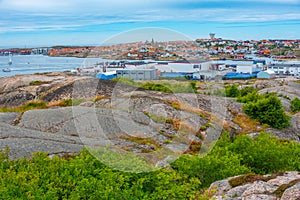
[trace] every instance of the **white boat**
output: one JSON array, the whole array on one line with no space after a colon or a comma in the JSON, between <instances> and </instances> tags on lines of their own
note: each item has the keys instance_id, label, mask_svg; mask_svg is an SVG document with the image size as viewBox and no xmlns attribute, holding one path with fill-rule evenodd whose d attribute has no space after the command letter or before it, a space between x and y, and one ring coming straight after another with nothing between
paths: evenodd
<instances>
[{"instance_id":1,"label":"white boat","mask_svg":"<svg viewBox=\"0 0 300 200\"><path fill-rule=\"evenodd\" d=\"M11 72L11 69L9 68L5 68L1 70L4 72Z\"/></svg>"}]
</instances>

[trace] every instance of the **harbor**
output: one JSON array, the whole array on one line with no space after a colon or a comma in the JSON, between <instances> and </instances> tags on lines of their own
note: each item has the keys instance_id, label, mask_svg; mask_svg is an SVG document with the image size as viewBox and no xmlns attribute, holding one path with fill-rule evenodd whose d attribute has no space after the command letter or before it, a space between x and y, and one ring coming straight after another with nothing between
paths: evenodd
<instances>
[{"instance_id":1,"label":"harbor","mask_svg":"<svg viewBox=\"0 0 300 200\"><path fill-rule=\"evenodd\" d=\"M89 76L104 79L110 79L118 77L124 77L136 80L152 80L164 78L173 79L180 77L184 77L191 80L214 80L221 77L228 79L242 79L257 78L257 74L261 71L268 73L274 74L278 77L282 78L286 76L290 76L298 78L300 73L300 61L279 61L271 58L265 57L254 58L253 60L192 60L165 61L147 60L110 60L99 58L87 58L65 57L53 57L41 55L9 55L7 56L0 56L0 77L12 76L16 75L41 73L50 72L67 72L74 75L81 76ZM155 75L151 75L152 79L144 75L150 73L151 69Z\"/></svg>"}]
</instances>

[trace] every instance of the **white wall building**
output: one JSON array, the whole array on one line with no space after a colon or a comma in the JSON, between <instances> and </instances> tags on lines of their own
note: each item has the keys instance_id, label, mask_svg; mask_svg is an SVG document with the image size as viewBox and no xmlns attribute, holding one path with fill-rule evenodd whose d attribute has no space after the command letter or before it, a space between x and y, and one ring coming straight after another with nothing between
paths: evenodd
<instances>
[{"instance_id":1,"label":"white wall building","mask_svg":"<svg viewBox=\"0 0 300 200\"><path fill-rule=\"evenodd\" d=\"M188 61L184 62L171 62L167 64L169 65L156 65L155 68L163 72L179 72L192 73L200 71L206 71L211 69L211 61L201 61L197 62L193 61L190 62Z\"/></svg>"},{"instance_id":2,"label":"white wall building","mask_svg":"<svg viewBox=\"0 0 300 200\"><path fill-rule=\"evenodd\" d=\"M255 71L257 71L257 69L255 65L237 65L236 70L237 73L247 73L251 74Z\"/></svg>"},{"instance_id":3,"label":"white wall building","mask_svg":"<svg viewBox=\"0 0 300 200\"><path fill-rule=\"evenodd\" d=\"M116 75L119 79L119 77L129 78L135 80L156 80L158 79L157 70L155 69L123 69L121 70L116 70Z\"/></svg>"},{"instance_id":4,"label":"white wall building","mask_svg":"<svg viewBox=\"0 0 300 200\"><path fill-rule=\"evenodd\" d=\"M300 62L294 61L296 62L282 62L272 63L267 66L268 70L272 70L277 74L294 75L300 74Z\"/></svg>"}]
</instances>

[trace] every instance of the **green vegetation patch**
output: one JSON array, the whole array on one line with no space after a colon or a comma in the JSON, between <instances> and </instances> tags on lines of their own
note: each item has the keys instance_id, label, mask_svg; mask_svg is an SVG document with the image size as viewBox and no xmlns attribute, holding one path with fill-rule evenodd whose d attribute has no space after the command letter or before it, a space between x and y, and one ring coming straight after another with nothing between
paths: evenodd
<instances>
[{"instance_id":1,"label":"green vegetation patch","mask_svg":"<svg viewBox=\"0 0 300 200\"><path fill-rule=\"evenodd\" d=\"M168 93L196 93L197 91L196 82L194 81L173 81L175 80L169 81L165 80L155 81L135 81L131 79L127 78L116 78L112 80L123 84L148 90L163 92Z\"/></svg>"},{"instance_id":2,"label":"green vegetation patch","mask_svg":"<svg viewBox=\"0 0 300 200\"><path fill-rule=\"evenodd\" d=\"M108 149L90 150L83 150L80 154L63 158L57 157L50 158L44 153L37 153L30 159L7 160L9 150L0 151L0 199L99 199L99 196L103 199L209 199L215 191L207 191L201 195L202 189L208 187L215 181L242 174L247 174L236 179L232 179L230 184L234 186L257 180L266 181L272 177L261 177L265 174L277 174L283 171L300 171L300 144L293 141L279 140L270 134L262 133L254 138L244 135L233 137L228 133L224 133L213 148L206 156L192 155L182 155L179 159L172 163L170 169L158 169L154 171L152 165L132 153L122 153ZM192 143L191 147L198 151L201 143ZM284 188L282 187L273 193L280 196ZM286 188L296 183L296 181L284 186ZM131 173L127 171L135 171L138 173Z\"/></svg>"},{"instance_id":3,"label":"green vegetation patch","mask_svg":"<svg viewBox=\"0 0 300 200\"><path fill-rule=\"evenodd\" d=\"M149 170L149 165L143 165L142 161L135 156L127 155L121 157L117 152L107 151L97 151L102 156L99 160L86 150L83 150L79 155L66 159L57 157L49 158L47 154L41 153L37 153L30 159L11 160L7 161L1 161L0 166L0 199L100 199L178 199L197 199L201 184L198 179L180 175L179 173L171 169L161 169L146 173L132 173L120 171L111 168L104 164L108 162L112 165L116 164L116 166L125 170L131 168L139 170L144 167L144 169Z\"/></svg>"},{"instance_id":4,"label":"green vegetation patch","mask_svg":"<svg viewBox=\"0 0 300 200\"><path fill-rule=\"evenodd\" d=\"M22 113L30 110L39 109L47 109L54 106L66 107L69 106L77 106L86 101L87 100L81 99L65 99L67 100L63 100L57 103L47 103L43 101L30 101L26 103L23 105L15 107L0 107L0 112L18 112Z\"/></svg>"},{"instance_id":5,"label":"green vegetation patch","mask_svg":"<svg viewBox=\"0 0 300 200\"><path fill-rule=\"evenodd\" d=\"M225 85L225 87L224 89L220 88L218 89L214 89L213 91L206 93L208 95L212 95L224 97L238 98L239 99L253 92L257 92L257 89L253 88L255 87L249 86L245 87L241 89L239 89L239 85L236 84L230 85L223 84Z\"/></svg>"},{"instance_id":6,"label":"green vegetation patch","mask_svg":"<svg viewBox=\"0 0 300 200\"><path fill-rule=\"evenodd\" d=\"M0 112L21 112L21 113L29 110L40 109L47 109L48 107L46 103L47 102L41 101L31 101L21 106L15 107L4 107L0 108Z\"/></svg>"},{"instance_id":7,"label":"green vegetation patch","mask_svg":"<svg viewBox=\"0 0 300 200\"><path fill-rule=\"evenodd\" d=\"M294 113L296 113L300 111L300 99L296 98L292 100L291 103L291 111Z\"/></svg>"},{"instance_id":8,"label":"green vegetation patch","mask_svg":"<svg viewBox=\"0 0 300 200\"><path fill-rule=\"evenodd\" d=\"M250 93L248 98L248 95L244 97L244 101L247 103L243 106L243 111L249 116L253 119L257 120L262 124L266 124L274 128L278 129L282 129L286 128L291 125L290 124L290 117L286 115L280 100L278 98L275 94L271 94L261 95L253 93Z\"/></svg>"},{"instance_id":9,"label":"green vegetation patch","mask_svg":"<svg viewBox=\"0 0 300 200\"><path fill-rule=\"evenodd\" d=\"M295 80L297 81L293 81L296 83L300 84L300 80Z\"/></svg>"},{"instance_id":10,"label":"green vegetation patch","mask_svg":"<svg viewBox=\"0 0 300 200\"><path fill-rule=\"evenodd\" d=\"M300 171L300 160L299 156L300 150L300 144L294 141L285 141L277 139L273 135L266 133L262 133L253 139L246 135L241 135L233 137L228 133L222 135L214 147L206 156L202 157L198 155L190 156L192 155L184 155L173 163L172 164L172 168L191 177L198 178L201 182L203 187L209 187L212 182L241 174L251 174L232 181L232 185L238 185L246 182L260 178L262 177L253 175L257 174L275 174L284 171Z\"/></svg>"},{"instance_id":11,"label":"green vegetation patch","mask_svg":"<svg viewBox=\"0 0 300 200\"><path fill-rule=\"evenodd\" d=\"M34 86L39 85L48 84L51 82L47 81L43 81L38 80L34 81L33 81L29 83L30 86Z\"/></svg>"},{"instance_id":12,"label":"green vegetation patch","mask_svg":"<svg viewBox=\"0 0 300 200\"><path fill-rule=\"evenodd\" d=\"M64 107L73 106L77 106L86 101L87 100L81 99L65 99L67 100L62 100L62 101L58 103L58 106Z\"/></svg>"}]
</instances>

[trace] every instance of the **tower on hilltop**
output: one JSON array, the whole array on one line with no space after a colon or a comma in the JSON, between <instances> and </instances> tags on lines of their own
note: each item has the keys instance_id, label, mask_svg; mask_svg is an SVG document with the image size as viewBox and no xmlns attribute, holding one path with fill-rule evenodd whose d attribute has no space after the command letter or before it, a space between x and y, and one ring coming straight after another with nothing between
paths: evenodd
<instances>
[{"instance_id":1,"label":"tower on hilltop","mask_svg":"<svg viewBox=\"0 0 300 200\"><path fill-rule=\"evenodd\" d=\"M210 33L209 35L211 40L214 40L215 38L215 33Z\"/></svg>"}]
</instances>

